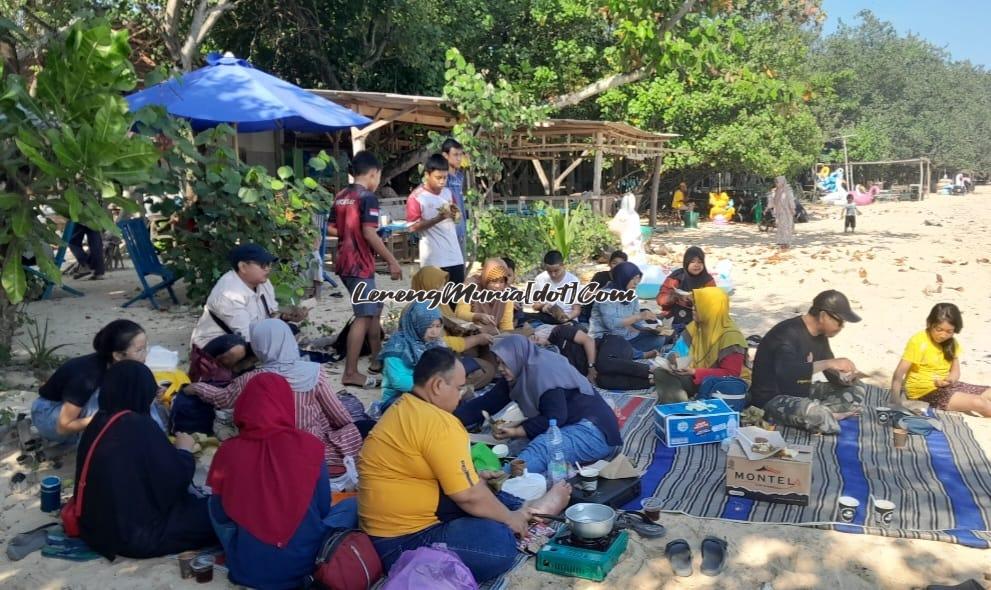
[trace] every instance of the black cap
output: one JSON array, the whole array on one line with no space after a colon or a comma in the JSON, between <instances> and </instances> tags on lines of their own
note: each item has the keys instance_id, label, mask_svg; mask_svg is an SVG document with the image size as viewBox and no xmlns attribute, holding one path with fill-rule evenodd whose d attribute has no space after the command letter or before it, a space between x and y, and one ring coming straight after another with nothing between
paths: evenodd
<instances>
[{"instance_id":1,"label":"black cap","mask_svg":"<svg viewBox=\"0 0 991 590\"><path fill-rule=\"evenodd\" d=\"M232 265L236 267L239 262L256 262L262 264L266 264L274 262L277 258L261 246L257 244L250 243L240 245L231 250L229 254L229 258Z\"/></svg>"},{"instance_id":2,"label":"black cap","mask_svg":"<svg viewBox=\"0 0 991 590\"><path fill-rule=\"evenodd\" d=\"M817 295L812 302L812 308L818 310L825 311L839 317L847 322L854 323L861 321L861 317L852 311L849 301L844 294L836 290L827 290Z\"/></svg>"}]
</instances>

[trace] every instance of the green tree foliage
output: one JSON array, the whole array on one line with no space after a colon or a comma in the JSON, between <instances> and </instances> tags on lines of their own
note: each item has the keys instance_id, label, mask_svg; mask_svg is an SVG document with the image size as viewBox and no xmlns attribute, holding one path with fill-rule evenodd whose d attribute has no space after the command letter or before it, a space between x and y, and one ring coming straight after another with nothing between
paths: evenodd
<instances>
[{"instance_id":1,"label":"green tree foliage","mask_svg":"<svg viewBox=\"0 0 991 590\"><path fill-rule=\"evenodd\" d=\"M810 32L802 27L802 21L765 18L747 21L725 34L737 36L737 50L732 58L726 58L723 73L715 70L687 77L674 72L607 92L598 101L605 117L623 119L639 126L680 134L669 146L685 150L665 158L665 169L683 174L689 170L751 173L767 177L798 172L813 163L821 148L821 132L808 104L815 83L804 70Z\"/></svg>"},{"instance_id":2,"label":"green tree foliage","mask_svg":"<svg viewBox=\"0 0 991 590\"><path fill-rule=\"evenodd\" d=\"M831 91L815 108L819 122L827 136L851 134L848 145L851 160L895 159L929 156L936 165L954 170L961 168L991 169L991 72L966 62L955 62L942 50L914 35L900 36L889 23L880 20L868 10L858 14L859 24L841 25L835 34L820 40L814 55L814 69L823 74ZM841 156L833 154L833 161L842 160Z\"/></svg>"},{"instance_id":3,"label":"green tree foliage","mask_svg":"<svg viewBox=\"0 0 991 590\"><path fill-rule=\"evenodd\" d=\"M66 218L106 231L117 231L104 207L109 202L133 212L137 205L121 196L121 188L145 181L160 154L149 139L129 133L134 120L121 94L134 88L136 80L130 60L127 33L113 30L105 21L91 21L74 24L65 35L52 38L30 92L27 81L20 75L4 75L0 84L0 257L3 261L0 317L5 318L10 305L23 300L27 286L21 255L33 253L42 272L54 281L60 281L60 271L53 263L49 244L58 242L54 223L45 216L45 207ZM0 346L8 345L12 334L9 324L0 327Z\"/></svg>"},{"instance_id":4,"label":"green tree foliage","mask_svg":"<svg viewBox=\"0 0 991 590\"><path fill-rule=\"evenodd\" d=\"M319 235L312 216L315 212L329 210L333 196L311 177L300 177L288 166L280 167L272 177L260 166L248 166L237 159L232 146L233 129L225 124L199 133L192 141L188 123L167 116L160 108L145 108L138 115L142 130L155 135L158 142L167 148L155 175L140 188L148 194L177 196L165 199L155 208L172 221L172 247L164 250L161 257L187 282L187 297L194 303L203 302L216 281L231 268L227 254L236 243L258 243L280 258L271 276L278 300L284 304L298 302L306 282L303 275L310 255L316 248ZM332 160L323 152L309 161L308 166L317 171L323 170Z\"/></svg>"}]
</instances>

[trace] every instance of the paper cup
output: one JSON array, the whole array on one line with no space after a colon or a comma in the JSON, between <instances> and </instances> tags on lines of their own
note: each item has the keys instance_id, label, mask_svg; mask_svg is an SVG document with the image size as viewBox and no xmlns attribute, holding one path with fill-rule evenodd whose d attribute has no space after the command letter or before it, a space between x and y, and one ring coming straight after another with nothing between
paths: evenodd
<instances>
[{"instance_id":1,"label":"paper cup","mask_svg":"<svg viewBox=\"0 0 991 590\"><path fill-rule=\"evenodd\" d=\"M583 492L590 495L597 490L598 480L600 471L598 469L590 468L584 468L579 471L580 481L580 486Z\"/></svg>"},{"instance_id":2,"label":"paper cup","mask_svg":"<svg viewBox=\"0 0 991 590\"><path fill-rule=\"evenodd\" d=\"M893 519L893 515L896 505L891 501L883 499L875 499L873 502L872 513L874 526L885 528L889 526Z\"/></svg>"},{"instance_id":3,"label":"paper cup","mask_svg":"<svg viewBox=\"0 0 991 590\"><path fill-rule=\"evenodd\" d=\"M855 498L847 496L843 496L838 499L837 516L840 521L846 523L853 523L860 502Z\"/></svg>"},{"instance_id":4,"label":"paper cup","mask_svg":"<svg viewBox=\"0 0 991 590\"><path fill-rule=\"evenodd\" d=\"M901 449L907 447L908 438L908 434L907 430L900 428L892 428L893 436L893 446L897 449Z\"/></svg>"}]
</instances>

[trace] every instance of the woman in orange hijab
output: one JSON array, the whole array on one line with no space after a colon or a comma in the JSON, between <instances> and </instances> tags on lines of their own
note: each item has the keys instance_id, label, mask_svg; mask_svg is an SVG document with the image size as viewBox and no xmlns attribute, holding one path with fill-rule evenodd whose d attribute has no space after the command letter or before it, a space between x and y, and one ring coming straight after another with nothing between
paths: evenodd
<instances>
[{"instance_id":1,"label":"woman in orange hijab","mask_svg":"<svg viewBox=\"0 0 991 590\"><path fill-rule=\"evenodd\" d=\"M495 300L490 302L459 302L456 309L456 314L459 319L473 322L485 333L496 335L502 332L508 332L514 330L513 317L513 305L509 302ZM480 274L470 279L480 291L503 291L507 288L510 270L503 260L499 258L489 258L484 264Z\"/></svg>"}]
</instances>

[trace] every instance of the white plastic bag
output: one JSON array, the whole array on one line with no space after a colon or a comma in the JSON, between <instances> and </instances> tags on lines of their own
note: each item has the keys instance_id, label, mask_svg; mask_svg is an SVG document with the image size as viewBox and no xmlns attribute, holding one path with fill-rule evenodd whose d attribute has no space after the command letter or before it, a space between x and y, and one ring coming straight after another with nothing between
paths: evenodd
<instances>
[{"instance_id":1,"label":"white plastic bag","mask_svg":"<svg viewBox=\"0 0 991 590\"><path fill-rule=\"evenodd\" d=\"M716 266L714 270L714 277L717 287L721 288L729 295L733 295L735 289L734 288L731 276L732 268L732 263L728 260L721 260Z\"/></svg>"},{"instance_id":2,"label":"white plastic bag","mask_svg":"<svg viewBox=\"0 0 991 590\"><path fill-rule=\"evenodd\" d=\"M179 360L178 357L178 352L170 350L158 345L154 345L149 349L146 360L146 366L153 370L159 370L163 371L177 369Z\"/></svg>"},{"instance_id":3,"label":"white plastic bag","mask_svg":"<svg viewBox=\"0 0 991 590\"><path fill-rule=\"evenodd\" d=\"M346 471L343 475L336 477L330 479L330 485L332 493L356 491L358 486L358 474L354 460L351 456L346 456L344 460Z\"/></svg>"}]
</instances>

